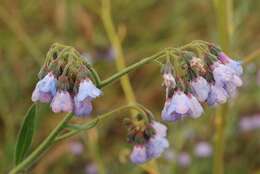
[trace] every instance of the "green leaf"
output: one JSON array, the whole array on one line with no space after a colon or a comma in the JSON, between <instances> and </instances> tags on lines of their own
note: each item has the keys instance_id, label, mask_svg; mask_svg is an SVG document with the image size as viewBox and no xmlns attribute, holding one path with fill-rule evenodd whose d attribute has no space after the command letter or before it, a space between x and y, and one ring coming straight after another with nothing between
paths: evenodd
<instances>
[{"instance_id":1,"label":"green leaf","mask_svg":"<svg viewBox=\"0 0 260 174\"><path fill-rule=\"evenodd\" d=\"M36 112L36 104L32 104L28 111L27 112L21 128L19 133L16 145L15 154L15 163L16 165L20 163L26 156L29 150L31 145L34 132Z\"/></svg>"}]
</instances>

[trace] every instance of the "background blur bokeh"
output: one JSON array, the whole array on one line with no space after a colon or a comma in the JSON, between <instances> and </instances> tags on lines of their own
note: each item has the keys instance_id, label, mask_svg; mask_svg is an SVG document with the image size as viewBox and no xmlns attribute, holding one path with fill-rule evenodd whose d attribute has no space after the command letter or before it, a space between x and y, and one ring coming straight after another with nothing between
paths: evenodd
<instances>
[{"instance_id":1,"label":"background blur bokeh","mask_svg":"<svg viewBox=\"0 0 260 174\"><path fill-rule=\"evenodd\" d=\"M100 2L94 0L0 0L0 173L6 173L13 165L13 155L17 134L24 114L31 103L31 93L37 81L37 74L51 44L57 42L73 46L91 61L103 79L116 72L113 49L108 39L99 15ZM112 13L114 21L121 39L126 59L128 65L169 46L178 46L196 39L210 41L218 43L218 30L213 0L112 0ZM32 173L42 174L73 173L83 174L108 173L114 174L121 173L128 174L137 173L145 173L142 169L130 163L127 156L132 147L126 141L126 133L122 123L122 117L107 120L94 129L65 141L51 149L41 161L33 168ZM226 174L243 174L260 172L260 136L259 131L260 123L260 60L256 59L245 66L244 85L240 90L238 98L231 103L229 112L225 116L226 121L225 138L225 152L224 161ZM157 160L161 173L211 173L212 169L214 128L214 109L206 109L205 114L197 120L187 119L169 125L169 136L171 147L162 157ZM231 42L231 55L238 59L242 59L256 51L260 46L260 0L234 0L234 7L233 30ZM162 81L159 67L155 64L149 64L130 74L130 78L138 101L153 111L159 121L161 110L164 104L164 91L161 85ZM95 101L93 116L105 112L126 102L119 82L104 88L104 95ZM63 115L54 115L50 110L49 106L41 104L38 112L37 131L34 137L33 148L44 138L60 119ZM85 119L79 119L74 122L83 122Z\"/></svg>"}]
</instances>

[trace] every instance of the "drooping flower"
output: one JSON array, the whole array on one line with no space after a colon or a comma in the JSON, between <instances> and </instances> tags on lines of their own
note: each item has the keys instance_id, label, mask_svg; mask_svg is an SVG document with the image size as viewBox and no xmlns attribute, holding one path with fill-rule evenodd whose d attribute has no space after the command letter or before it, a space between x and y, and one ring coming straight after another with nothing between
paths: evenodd
<instances>
[{"instance_id":1,"label":"drooping flower","mask_svg":"<svg viewBox=\"0 0 260 174\"><path fill-rule=\"evenodd\" d=\"M91 113L93 108L92 105L91 101L87 98L81 101L79 101L75 96L74 98L74 114L77 116L87 116Z\"/></svg>"},{"instance_id":2,"label":"drooping flower","mask_svg":"<svg viewBox=\"0 0 260 174\"><path fill-rule=\"evenodd\" d=\"M197 157L206 158L204 157L209 157L212 153L212 148L210 144L206 142L198 142L200 143L196 144L194 151L194 152Z\"/></svg>"},{"instance_id":3,"label":"drooping flower","mask_svg":"<svg viewBox=\"0 0 260 174\"><path fill-rule=\"evenodd\" d=\"M191 81L191 86L193 95L201 102L203 102L207 99L210 89L209 85L207 81L207 80L200 76Z\"/></svg>"},{"instance_id":4,"label":"drooping flower","mask_svg":"<svg viewBox=\"0 0 260 174\"><path fill-rule=\"evenodd\" d=\"M56 90L57 80L54 76L52 72L49 72L45 77L38 82L33 92L32 97L32 101L34 102L39 101L45 103L47 103L51 101L53 97L56 93Z\"/></svg>"},{"instance_id":5,"label":"drooping flower","mask_svg":"<svg viewBox=\"0 0 260 174\"><path fill-rule=\"evenodd\" d=\"M209 95L207 99L207 103L211 106L216 106L216 105L225 103L227 101L228 95L224 88L220 86L215 84L211 84L210 87L210 91Z\"/></svg>"},{"instance_id":6,"label":"drooping flower","mask_svg":"<svg viewBox=\"0 0 260 174\"><path fill-rule=\"evenodd\" d=\"M90 114L92 110L92 106L91 101L92 100L97 97L101 95L101 90L96 87L92 82L90 79L86 78L83 81L82 79L79 85L79 89L78 92L74 98L74 107L75 105L74 111L75 115L80 116L86 116Z\"/></svg>"},{"instance_id":7,"label":"drooping flower","mask_svg":"<svg viewBox=\"0 0 260 174\"><path fill-rule=\"evenodd\" d=\"M61 112L72 112L73 110L73 106L72 99L68 91L63 90L59 90L54 97L51 104L52 110L52 111L56 113Z\"/></svg>"},{"instance_id":8,"label":"drooping flower","mask_svg":"<svg viewBox=\"0 0 260 174\"><path fill-rule=\"evenodd\" d=\"M82 79L79 85L79 89L77 95L74 97L76 97L78 101L82 101L87 98L89 98L91 100L101 95L101 93L102 93L100 89L99 89L94 85L90 79L87 78L83 80Z\"/></svg>"},{"instance_id":9,"label":"drooping flower","mask_svg":"<svg viewBox=\"0 0 260 174\"><path fill-rule=\"evenodd\" d=\"M147 155L146 148L145 146L141 145L135 145L130 156L131 161L136 164L140 164L144 163L148 160L149 160Z\"/></svg>"},{"instance_id":10,"label":"drooping flower","mask_svg":"<svg viewBox=\"0 0 260 174\"><path fill-rule=\"evenodd\" d=\"M188 97L190 101L190 103L189 101L190 105L188 115L194 118L196 118L200 117L203 112L203 109L201 105L195 97L191 94L189 94Z\"/></svg>"},{"instance_id":11,"label":"drooping flower","mask_svg":"<svg viewBox=\"0 0 260 174\"><path fill-rule=\"evenodd\" d=\"M155 158L159 157L169 146L169 143L166 137L167 133L167 127L160 123L155 121L151 121L153 122L149 125L153 128L155 132L155 134L150 137L148 137L148 139L145 143L141 144L136 144L133 149L132 154L131 152L130 158L133 163L140 164L152 159Z\"/></svg>"},{"instance_id":12,"label":"drooping flower","mask_svg":"<svg viewBox=\"0 0 260 174\"><path fill-rule=\"evenodd\" d=\"M177 91L175 91L172 97L167 100L166 100L164 108L162 112L162 119L168 121L175 121L179 119L188 114L190 107L190 101L186 94L183 92L179 90Z\"/></svg>"},{"instance_id":13,"label":"drooping flower","mask_svg":"<svg viewBox=\"0 0 260 174\"><path fill-rule=\"evenodd\" d=\"M220 52L218 56L219 60L224 64L235 71L236 75L241 76L243 74L243 70L242 63L238 61L236 61L232 59L223 52Z\"/></svg>"}]
</instances>

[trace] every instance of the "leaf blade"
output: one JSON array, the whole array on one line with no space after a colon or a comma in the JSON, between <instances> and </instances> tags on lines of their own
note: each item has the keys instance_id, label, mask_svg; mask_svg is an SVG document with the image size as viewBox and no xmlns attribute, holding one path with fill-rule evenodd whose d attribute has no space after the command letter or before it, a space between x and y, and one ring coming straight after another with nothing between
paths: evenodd
<instances>
[{"instance_id":1,"label":"leaf blade","mask_svg":"<svg viewBox=\"0 0 260 174\"><path fill-rule=\"evenodd\" d=\"M36 112L36 104L32 104L30 108L28 110L25 117L19 132L16 145L15 152L15 163L16 165L20 163L26 156L26 155L29 150L31 145L34 132Z\"/></svg>"}]
</instances>

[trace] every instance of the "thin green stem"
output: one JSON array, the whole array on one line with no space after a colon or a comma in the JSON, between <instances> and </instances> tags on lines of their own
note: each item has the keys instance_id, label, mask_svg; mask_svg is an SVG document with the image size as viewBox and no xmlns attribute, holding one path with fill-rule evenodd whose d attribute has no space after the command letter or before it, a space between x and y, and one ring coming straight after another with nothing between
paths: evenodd
<instances>
[{"instance_id":1,"label":"thin green stem","mask_svg":"<svg viewBox=\"0 0 260 174\"><path fill-rule=\"evenodd\" d=\"M131 71L150 62L154 60L156 60L165 56L165 55L164 51L162 51L152 56L145 58L142 59L136 63L133 64L127 67L115 74L106 79L101 82L99 87L101 88L108 85L109 84L110 84L117 80L121 77L125 75Z\"/></svg>"},{"instance_id":2,"label":"thin green stem","mask_svg":"<svg viewBox=\"0 0 260 174\"><path fill-rule=\"evenodd\" d=\"M94 127L101 121L108 118L109 116L117 113L123 110L131 108L136 110L140 112L144 112L139 108L139 106L135 104L128 104L130 105L126 105L113 110L104 114L103 114L92 120L79 126L79 129L75 129L68 132L62 135L57 137L55 140L55 142L57 142L63 140L72 136L82 131L84 131L90 129Z\"/></svg>"},{"instance_id":3,"label":"thin green stem","mask_svg":"<svg viewBox=\"0 0 260 174\"><path fill-rule=\"evenodd\" d=\"M35 150L24 160L9 172L9 174L15 174L31 166L33 162L34 162L38 159L40 155L46 151L53 143L53 141L58 134L63 128L64 125L72 118L73 114L72 113L68 113L64 118L55 128L43 142L38 146L36 150Z\"/></svg>"},{"instance_id":4,"label":"thin green stem","mask_svg":"<svg viewBox=\"0 0 260 174\"><path fill-rule=\"evenodd\" d=\"M116 66L118 71L123 70L125 67L126 69L126 64L122 47L121 42L116 32L111 15L111 7L110 0L102 0L101 3L101 18L103 22L105 30L106 30L108 37L115 51L116 57ZM130 81L128 75L124 75L120 80L120 82L127 100L129 102L127 103L132 103L136 101L136 100ZM134 111L132 111L132 114L134 114Z\"/></svg>"}]
</instances>

